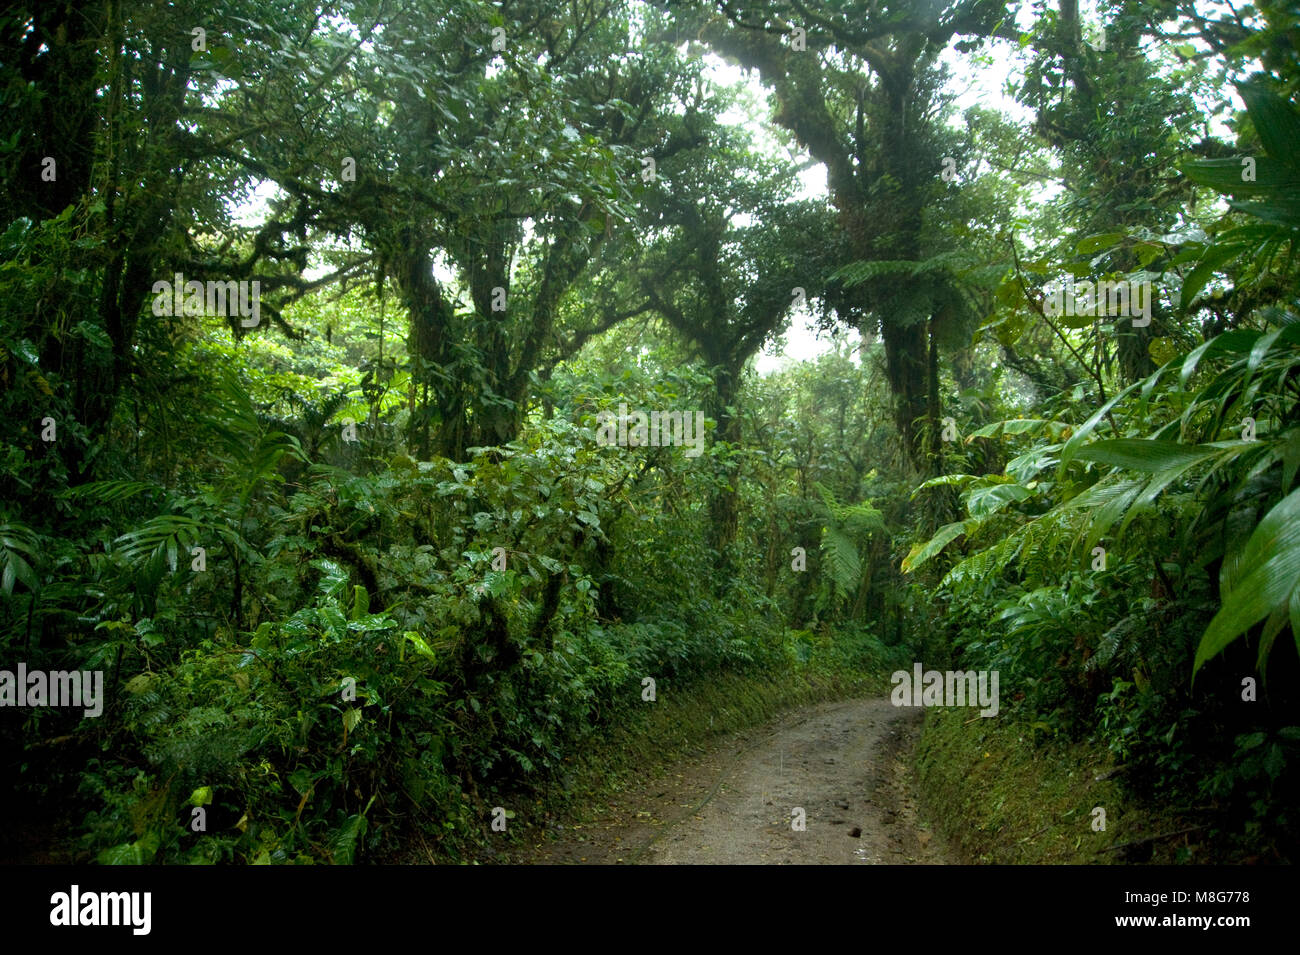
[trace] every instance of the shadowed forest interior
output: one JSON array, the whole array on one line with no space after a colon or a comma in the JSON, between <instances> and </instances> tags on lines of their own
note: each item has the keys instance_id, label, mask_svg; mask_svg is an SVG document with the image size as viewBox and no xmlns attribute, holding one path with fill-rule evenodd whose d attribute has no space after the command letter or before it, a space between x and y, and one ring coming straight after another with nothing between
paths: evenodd
<instances>
[{"instance_id":1,"label":"shadowed forest interior","mask_svg":"<svg viewBox=\"0 0 1300 955\"><path fill-rule=\"evenodd\" d=\"M1300 843L1300 261L1300 13L1290 0L1038 0L563 0L223 0L27 2L0 10L0 802L4 861L114 864L520 862L597 803L710 741L815 702L898 695L900 673L996 674L994 714L929 698L911 765L922 813L963 860L988 862L1289 863Z\"/></svg>"}]
</instances>

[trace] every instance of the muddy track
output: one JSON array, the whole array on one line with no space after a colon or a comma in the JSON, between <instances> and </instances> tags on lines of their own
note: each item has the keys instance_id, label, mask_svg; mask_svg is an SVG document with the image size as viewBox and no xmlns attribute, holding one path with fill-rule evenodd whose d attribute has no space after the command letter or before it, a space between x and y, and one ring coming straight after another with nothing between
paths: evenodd
<instances>
[{"instance_id":1,"label":"muddy track","mask_svg":"<svg viewBox=\"0 0 1300 955\"><path fill-rule=\"evenodd\" d=\"M886 698L823 704L791 711L769 725L734 736L611 799L582 824L556 830L557 839L535 847L530 861L546 864L598 863L647 864L940 864L951 861L945 849L918 818L906 761L919 733L921 709L893 707ZM795 829L797 809L803 809L804 829Z\"/></svg>"}]
</instances>

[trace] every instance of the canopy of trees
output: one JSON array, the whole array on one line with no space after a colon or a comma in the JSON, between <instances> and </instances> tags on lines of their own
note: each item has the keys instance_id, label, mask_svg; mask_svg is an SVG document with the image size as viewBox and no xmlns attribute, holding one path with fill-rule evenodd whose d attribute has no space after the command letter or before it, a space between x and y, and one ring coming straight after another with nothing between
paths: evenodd
<instances>
[{"instance_id":1,"label":"canopy of trees","mask_svg":"<svg viewBox=\"0 0 1300 955\"><path fill-rule=\"evenodd\" d=\"M391 861L417 837L441 859L476 859L496 797L560 777L572 755L645 705L645 680L684 691L723 672L766 675L939 666L1000 671L1005 719L1037 740L1079 742L1114 754L1134 797L1176 804L1199 824L1178 860L1293 860L1300 834L1300 22L1287 0L1233 6L1196 0L1003 3L992 0L404 0L28 3L0 12L0 670L103 672L102 712L11 702L0 672L0 758L9 781L3 856L107 863ZM800 361L762 361L818 331L821 351Z\"/></svg>"}]
</instances>

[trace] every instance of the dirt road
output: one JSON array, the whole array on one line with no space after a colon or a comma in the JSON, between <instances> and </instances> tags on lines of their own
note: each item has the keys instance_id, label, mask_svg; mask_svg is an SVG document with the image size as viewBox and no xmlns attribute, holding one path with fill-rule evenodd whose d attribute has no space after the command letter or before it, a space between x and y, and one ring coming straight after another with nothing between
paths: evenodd
<instances>
[{"instance_id":1,"label":"dirt road","mask_svg":"<svg viewBox=\"0 0 1300 955\"><path fill-rule=\"evenodd\" d=\"M917 815L905 760L919 732L921 709L893 707L886 698L824 704L792 711L770 725L729 738L709 751L633 788L600 808L587 823L558 831L557 841L539 847L535 861L542 863L702 864L940 864L949 861L948 854ZM797 828L801 809L804 827Z\"/></svg>"}]
</instances>

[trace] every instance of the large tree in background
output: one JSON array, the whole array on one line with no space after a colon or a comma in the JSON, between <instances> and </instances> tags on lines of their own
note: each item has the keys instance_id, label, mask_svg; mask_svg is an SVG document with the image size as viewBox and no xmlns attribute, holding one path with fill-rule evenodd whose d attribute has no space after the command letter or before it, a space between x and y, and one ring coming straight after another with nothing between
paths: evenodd
<instances>
[{"instance_id":1,"label":"large tree in background","mask_svg":"<svg viewBox=\"0 0 1300 955\"><path fill-rule=\"evenodd\" d=\"M140 342L154 339L166 349L185 319L152 314L153 284L183 270L187 279L260 280L264 314L284 326L273 299L301 294L314 285L304 279L310 214L288 201L280 201L257 227L235 224L232 207L269 170L288 166L281 153L330 106L326 85L361 46L340 20L323 17L317 4L281 4L269 10L252 3L145 5L112 1L99 4L38 4L0 16L0 83L6 94L2 156L7 258L24 263L23 285L9 287L5 305L16 313L17 340L29 341L50 399L44 403L65 428L55 447L76 481L87 480L94 457L104 448L119 393L129 380L168 375L167 367L148 368ZM349 9L372 32L377 22L363 4ZM242 333L238 315L228 317L233 332Z\"/></svg>"},{"instance_id":2,"label":"large tree in background","mask_svg":"<svg viewBox=\"0 0 1300 955\"><path fill-rule=\"evenodd\" d=\"M692 112L690 72L667 43L652 42L649 25L634 18L627 3L580 3L564 18L554 18L543 3L511 3L496 11L482 4L466 4L460 20L444 19L433 36L415 19L388 24L380 69L363 85L364 96L384 104L374 125L358 133L376 151L360 157L356 189L341 188L335 195L340 216L351 217L395 284L410 318L409 353L418 394L409 440L419 453L463 458L470 447L505 443L518 434L533 376L612 323L604 314L588 325L560 328L561 303L603 245L630 242L643 159L660 161L692 142L672 111ZM414 77L394 84L393 75ZM437 263L452 273L440 276Z\"/></svg>"},{"instance_id":3,"label":"large tree in background","mask_svg":"<svg viewBox=\"0 0 1300 955\"><path fill-rule=\"evenodd\" d=\"M1106 4L1106 20L1085 30L1074 2L1065 0L1055 16L1049 14L1038 24L1036 54L1030 61L1018 96L1037 111L1036 131L1062 157L1062 176L1069 195L1063 205L1065 226L1071 230L1058 254L1064 259L1077 259L1080 267L1104 268L1107 273L1134 273L1150 263L1157 247L1126 242L1112 246L1100 257L1086 246L1075 256L1078 243L1096 234L1124 232L1154 240L1176 228L1183 205L1192 197L1192 184L1178 174L1175 164L1201 117L1189 91L1204 82L1199 70L1184 68L1171 75L1140 48L1148 30L1148 5L1126 2ZM1084 350L1095 352L1098 375L1117 363L1117 380L1126 385L1151 373L1156 366L1147 349L1153 337L1169 333L1167 312L1157 304L1150 326L1133 326L1126 316L1091 327Z\"/></svg>"},{"instance_id":4,"label":"large tree in background","mask_svg":"<svg viewBox=\"0 0 1300 955\"><path fill-rule=\"evenodd\" d=\"M1003 5L989 2L816 5L799 2L760 4L722 2L694 13L700 36L720 52L757 71L776 96L775 121L791 131L812 157L826 166L828 185L850 257L857 261L917 261L927 258L922 247L924 213L940 188L944 138L938 122L941 74L936 66L939 54L955 35L1013 35ZM895 399L895 420L912 466L926 474L938 468L937 327L952 313L954 293L930 274L910 281L893 276L863 282L833 303L850 321L871 332L878 323L885 347L887 373Z\"/></svg>"},{"instance_id":5,"label":"large tree in background","mask_svg":"<svg viewBox=\"0 0 1300 955\"><path fill-rule=\"evenodd\" d=\"M663 127L663 111L687 94L670 47L643 43L626 4L584 3L559 20L543 4L521 3L502 7L504 44L499 61L491 48L491 19L449 28L435 60L453 77L476 76L462 100L442 98L437 91L399 84L394 95L394 118L386 127L397 138L398 170L376 170L382 194L416 192L430 179L441 198L438 207L392 216L390 198L365 225L368 241L378 246L387 272L393 276L411 318L409 352L422 395L411 436L420 453L462 458L468 447L506 443L517 434L533 376L551 355L583 337L577 329L561 336L557 323L562 301L603 243L626 239L626 223L634 217L632 189L643 157L661 156L673 147ZM431 267L441 256L469 300L460 304ZM483 37L480 51L463 41L462 35Z\"/></svg>"},{"instance_id":6,"label":"large tree in background","mask_svg":"<svg viewBox=\"0 0 1300 955\"><path fill-rule=\"evenodd\" d=\"M273 182L279 190L263 226L245 238L259 255L288 259L291 267L269 282L284 305L315 287L370 271L379 282L393 287L409 321L408 352L412 385L408 440L416 453L462 459L470 447L505 443L517 435L534 374L570 353L609 321L560 329L561 303L603 245L630 241L643 158L662 160L693 141L670 133L681 112L690 115L695 64L683 64L656 24L658 14L627 2L583 2L558 17L546 4L459 1L449 4L418 3L349 9L335 32L291 44L263 23L247 25L247 42L273 62L299 66L297 70L255 71L227 58L216 62L225 80L196 116L202 127L185 140L193 157L216 156L233 183ZM214 240L194 239L190 267L251 275L249 255L223 229ZM319 251L327 241L335 245L330 275L307 283L301 277L309 244Z\"/></svg>"},{"instance_id":7,"label":"large tree in background","mask_svg":"<svg viewBox=\"0 0 1300 955\"><path fill-rule=\"evenodd\" d=\"M820 201L793 202L794 179L787 166L763 156L746 137L716 126L703 139L708 144L686 151L659 167L655 189L644 198L650 232L661 236L644 253L631 280L652 308L697 350L713 380L713 399L706 413L718 423L713 442L718 446L719 486L710 500L710 544L724 564L736 534L741 432L738 405L742 371L765 342L781 330L795 304L820 292L835 264L824 241L831 223L828 209Z\"/></svg>"},{"instance_id":8,"label":"large tree in background","mask_svg":"<svg viewBox=\"0 0 1300 955\"><path fill-rule=\"evenodd\" d=\"M163 247L174 217L184 173L178 171L175 131L191 81L190 46L184 35L200 19L196 9L183 4L161 9L148 5L112 3L86 5L37 3L0 16L0 83L6 102L3 111L3 221L10 226L6 254L32 267L25 290L8 289L6 307L25 314L21 337L30 342L53 400L45 405L65 427L66 439L55 446L75 481L85 479L94 448L101 446L119 389L133 371L132 349L150 285L164 260ZM49 231L39 235L36 223L58 223L77 236L75 252Z\"/></svg>"}]
</instances>

